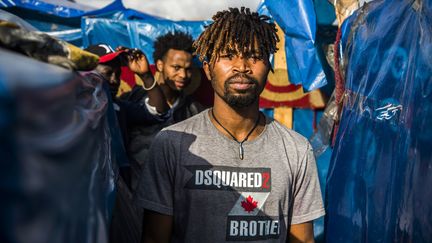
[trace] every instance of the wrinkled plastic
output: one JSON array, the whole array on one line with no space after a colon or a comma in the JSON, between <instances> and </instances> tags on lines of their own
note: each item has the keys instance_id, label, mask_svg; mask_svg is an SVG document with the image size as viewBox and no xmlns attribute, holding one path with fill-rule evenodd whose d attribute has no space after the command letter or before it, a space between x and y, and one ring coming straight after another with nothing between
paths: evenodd
<instances>
[{"instance_id":1,"label":"wrinkled plastic","mask_svg":"<svg viewBox=\"0 0 432 243\"><path fill-rule=\"evenodd\" d=\"M315 44L316 22L315 10L312 0L297 0L293 1L275 0L265 0L259 8L259 12L273 17L284 32L285 36L285 47L287 59L287 69L289 74L290 82L294 84L300 84L308 91L314 90L324 86L327 82L318 54Z\"/></svg>"},{"instance_id":2,"label":"wrinkled plastic","mask_svg":"<svg viewBox=\"0 0 432 243\"><path fill-rule=\"evenodd\" d=\"M116 0L101 9L96 9L84 5L71 2L64 0L59 1L51 0L32 0L28 1L18 0L10 0L6 1L0 1L0 7L24 19L37 29L45 32L55 37L59 38L77 46L82 46L81 17L89 15L94 16L104 15L111 16L110 13L125 10L125 8L120 0Z\"/></svg>"},{"instance_id":3,"label":"wrinkled plastic","mask_svg":"<svg viewBox=\"0 0 432 243\"><path fill-rule=\"evenodd\" d=\"M82 19L83 39L84 46L101 43L106 43L113 47L116 47L120 45L140 49L145 53L146 53L150 63L154 63L151 53L154 51L153 44L157 37L176 30L189 33L193 38L197 38L204 29L205 21L174 21L158 18L140 13L135 11L130 10L125 12L119 12L112 15L118 19L96 18L87 17ZM131 16L140 17L135 20L124 20L124 18L130 18Z\"/></svg>"},{"instance_id":4,"label":"wrinkled plastic","mask_svg":"<svg viewBox=\"0 0 432 243\"><path fill-rule=\"evenodd\" d=\"M338 107L335 101L335 97L334 92L328 102L321 118L319 121L316 131L309 139L309 143L310 142L313 149L314 155L317 159L319 157L329 148L332 137L331 137L335 123L338 119Z\"/></svg>"},{"instance_id":5,"label":"wrinkled plastic","mask_svg":"<svg viewBox=\"0 0 432 243\"><path fill-rule=\"evenodd\" d=\"M114 153L111 148L111 137L107 119L107 111L108 101L101 83L92 83L63 68L37 61L16 53L0 48L0 216L0 242L28 243L107 242L108 228L114 201L114 184L116 173Z\"/></svg>"},{"instance_id":6,"label":"wrinkled plastic","mask_svg":"<svg viewBox=\"0 0 432 243\"><path fill-rule=\"evenodd\" d=\"M52 37L46 34L34 31L29 31L9 22L2 22L5 24L0 27L0 46L16 51L39 60L60 66L68 69L79 70L92 70L97 66L99 57L90 53L86 52L81 49L61 40Z\"/></svg>"},{"instance_id":7,"label":"wrinkled plastic","mask_svg":"<svg viewBox=\"0 0 432 243\"><path fill-rule=\"evenodd\" d=\"M10 13L0 9L0 20L5 20L3 21L11 22L17 25L23 29L30 31L37 31L37 29L30 24L25 21L19 17L14 15Z\"/></svg>"},{"instance_id":8,"label":"wrinkled plastic","mask_svg":"<svg viewBox=\"0 0 432 243\"><path fill-rule=\"evenodd\" d=\"M332 3L335 7L335 11L338 22L339 27L344 23L345 19L352 15L354 11L361 7L365 2L370 2L374 0L333 0Z\"/></svg>"},{"instance_id":9,"label":"wrinkled plastic","mask_svg":"<svg viewBox=\"0 0 432 243\"><path fill-rule=\"evenodd\" d=\"M7 0L8 1L2 1L0 7L20 7L34 10L41 11L60 16L67 17L80 15L84 12L94 10L90 7L85 5L78 4L64 0L15 0L11 1Z\"/></svg>"},{"instance_id":10,"label":"wrinkled plastic","mask_svg":"<svg viewBox=\"0 0 432 243\"><path fill-rule=\"evenodd\" d=\"M196 39L202 31L204 26L209 23L205 21L173 21L156 17L133 10L125 8L120 0L116 0L104 8L97 10L92 10L75 3L56 2L51 0L37 0L27 1L15 0L5 5L7 7L22 8L40 12L47 15L44 20L34 19L30 16L27 20L38 29L76 45L86 47L91 44L106 43L114 47L120 45L141 49L146 53L153 53L153 43L156 37L164 34L170 31L177 30L189 32ZM275 0L265 0L259 8L259 12L274 17L286 35L285 47L287 55L288 70L291 83L300 84L308 91L320 88L327 83L326 78L319 59L315 45L316 20L313 0L297 0L290 2ZM23 18L29 14L12 11ZM77 21L82 16L81 31ZM151 63L153 63L152 56L148 55ZM53 18L47 14L62 18Z\"/></svg>"},{"instance_id":11,"label":"wrinkled plastic","mask_svg":"<svg viewBox=\"0 0 432 243\"><path fill-rule=\"evenodd\" d=\"M346 43L344 54L346 85L347 91L340 126L327 180L326 217L326 242L432 242L432 152L431 148L432 140L432 1L396 1L392 0L380 1L376 0L364 6L348 19L351 28L344 32Z\"/></svg>"},{"instance_id":12,"label":"wrinkled plastic","mask_svg":"<svg viewBox=\"0 0 432 243\"><path fill-rule=\"evenodd\" d=\"M86 5L80 4L65 0L7 0L5 1L1 1L0 7L10 8L15 7L23 8L40 12L61 17L69 18L74 17L80 17L86 14L96 14L100 12L94 8ZM124 8L120 0L116 0L104 8L102 8L105 12L120 7Z\"/></svg>"},{"instance_id":13,"label":"wrinkled plastic","mask_svg":"<svg viewBox=\"0 0 432 243\"><path fill-rule=\"evenodd\" d=\"M49 58L55 56L59 56L67 58L68 52L67 48L61 43L55 39L46 34L40 33L33 31L28 31L24 29L13 26L0 26L0 45L3 47L14 50L39 60L47 62Z\"/></svg>"}]
</instances>

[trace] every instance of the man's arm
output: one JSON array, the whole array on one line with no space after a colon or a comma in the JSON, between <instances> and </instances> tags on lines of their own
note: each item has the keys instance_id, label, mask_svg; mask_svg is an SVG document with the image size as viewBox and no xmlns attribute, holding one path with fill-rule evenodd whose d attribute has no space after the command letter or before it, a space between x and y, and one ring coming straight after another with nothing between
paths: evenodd
<instances>
[{"instance_id":1,"label":"man's arm","mask_svg":"<svg viewBox=\"0 0 432 243\"><path fill-rule=\"evenodd\" d=\"M160 116L151 114L147 108L145 104L121 100L116 100L115 103L119 105L121 110L126 114L127 124L130 125L150 125L160 123L165 121L169 118L167 114L162 115Z\"/></svg>"},{"instance_id":2,"label":"man's arm","mask_svg":"<svg viewBox=\"0 0 432 243\"><path fill-rule=\"evenodd\" d=\"M291 225L288 237L291 242L314 242L313 223L312 225L313 220L325 215L325 211L323 206L320 187L318 177L315 159L313 153L311 145L307 142L305 138L303 138L307 146L301 149L305 149L303 158L299 163L298 173L295 177L296 179L294 183L293 203Z\"/></svg>"},{"instance_id":3,"label":"man's arm","mask_svg":"<svg viewBox=\"0 0 432 243\"><path fill-rule=\"evenodd\" d=\"M129 69L139 76L140 79L142 80L149 99L149 105L155 107L158 112L162 114L169 110L169 107L166 101L166 99L162 91L153 76L150 70L149 64L147 58L144 53L140 50L136 49L130 49L123 47L119 47L115 50L123 50L127 53L128 65Z\"/></svg>"},{"instance_id":4,"label":"man's arm","mask_svg":"<svg viewBox=\"0 0 432 243\"><path fill-rule=\"evenodd\" d=\"M147 91L147 95L149 99L148 104L156 108L156 111L161 114L166 112L170 109L166 101L166 99L161 89L154 78L154 77L151 72L152 71L149 71L143 74L137 74L141 79L143 82L144 86L151 89L145 90Z\"/></svg>"},{"instance_id":5,"label":"man's arm","mask_svg":"<svg viewBox=\"0 0 432 243\"><path fill-rule=\"evenodd\" d=\"M290 226L290 229L288 235L289 243L314 243L314 239L313 224L312 222L305 222L307 223L295 224Z\"/></svg>"},{"instance_id":6,"label":"man's arm","mask_svg":"<svg viewBox=\"0 0 432 243\"><path fill-rule=\"evenodd\" d=\"M156 212L148 210L144 210L143 230L143 234L141 238L141 243L169 243L171 239L172 230L173 218L172 216L160 214Z\"/></svg>"}]
</instances>

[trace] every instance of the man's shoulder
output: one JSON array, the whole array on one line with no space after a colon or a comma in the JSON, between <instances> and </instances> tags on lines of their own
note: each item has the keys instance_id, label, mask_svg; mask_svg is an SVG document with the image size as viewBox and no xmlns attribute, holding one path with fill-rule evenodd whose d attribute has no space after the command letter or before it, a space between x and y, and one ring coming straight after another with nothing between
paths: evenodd
<instances>
[{"instance_id":1,"label":"man's shoulder","mask_svg":"<svg viewBox=\"0 0 432 243\"><path fill-rule=\"evenodd\" d=\"M201 112L184 120L164 128L161 132L175 131L176 132L183 132L192 133L196 131L200 128L205 121L206 110L205 110Z\"/></svg>"},{"instance_id":2,"label":"man's shoulder","mask_svg":"<svg viewBox=\"0 0 432 243\"><path fill-rule=\"evenodd\" d=\"M204 110L203 112L189 118L185 120L169 126L162 129L156 136L152 143L157 144L171 145L177 148L181 144L185 142L189 143L195 140L200 134L204 134L203 129L205 125L205 121Z\"/></svg>"}]
</instances>

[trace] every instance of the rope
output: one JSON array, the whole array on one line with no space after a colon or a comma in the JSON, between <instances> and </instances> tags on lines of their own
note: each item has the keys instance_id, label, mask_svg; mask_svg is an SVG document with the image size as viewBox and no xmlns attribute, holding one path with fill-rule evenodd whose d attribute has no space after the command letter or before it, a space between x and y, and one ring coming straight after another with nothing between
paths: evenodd
<instances>
[{"instance_id":1,"label":"rope","mask_svg":"<svg viewBox=\"0 0 432 243\"><path fill-rule=\"evenodd\" d=\"M342 105L342 98L345 91L345 81L343 78L340 68L339 55L340 57L339 49L341 37L341 29L339 28L337 32L336 38L334 46L334 54L335 76L335 101L338 107L338 114L340 114ZM339 122L340 116L339 118L335 123L334 129L333 131L332 146L334 146L336 141L336 137L339 129Z\"/></svg>"}]
</instances>

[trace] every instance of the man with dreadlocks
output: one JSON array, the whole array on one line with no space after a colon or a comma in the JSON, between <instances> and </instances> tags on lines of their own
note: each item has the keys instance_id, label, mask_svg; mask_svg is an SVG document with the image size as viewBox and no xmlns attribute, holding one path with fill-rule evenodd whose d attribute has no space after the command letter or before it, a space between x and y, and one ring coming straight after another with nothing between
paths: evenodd
<instances>
[{"instance_id":1,"label":"man with dreadlocks","mask_svg":"<svg viewBox=\"0 0 432 243\"><path fill-rule=\"evenodd\" d=\"M204 69L214 88L214 106L187 120L169 127L160 132L150 148L149 161L145 164L137 200L145 209L145 217L143 242L214 242L237 241L282 242L314 242L312 221L324 214L316 166L311 147L305 138L259 112L258 99L264 87L270 68L269 56L276 52L278 39L275 26L268 17L254 13L245 8L235 9L218 12L213 18L214 22L210 24L195 42L196 52L203 62Z\"/></svg>"}]
</instances>

